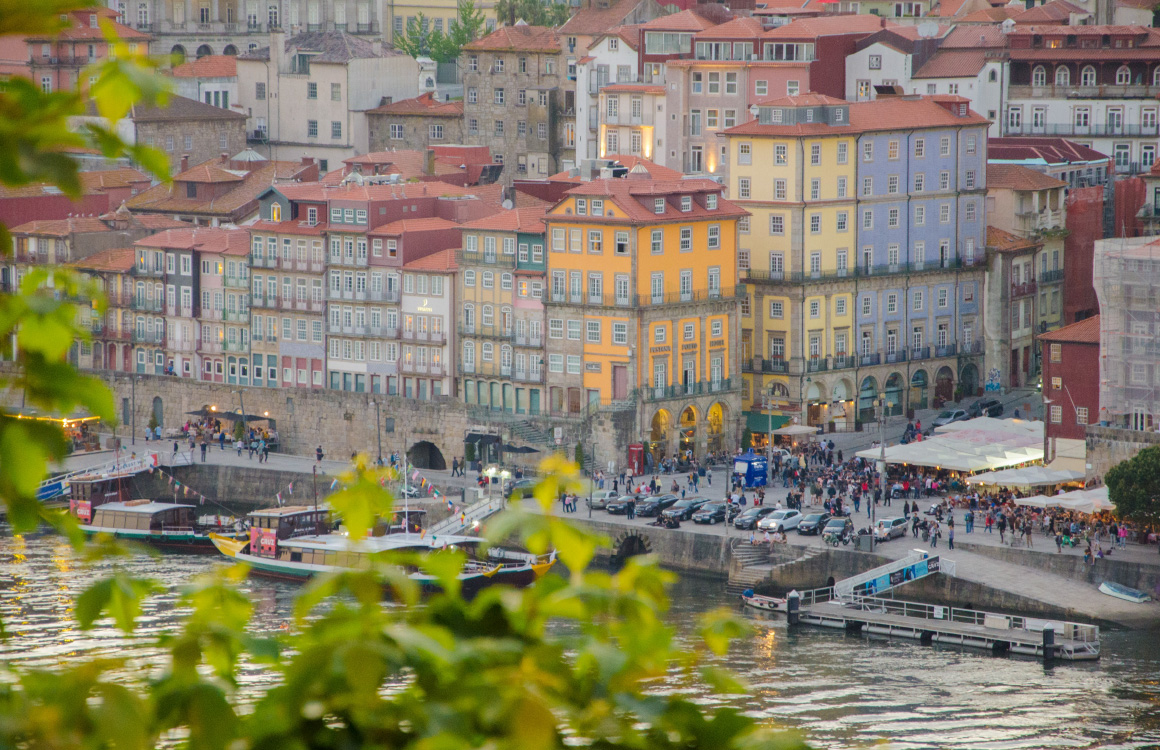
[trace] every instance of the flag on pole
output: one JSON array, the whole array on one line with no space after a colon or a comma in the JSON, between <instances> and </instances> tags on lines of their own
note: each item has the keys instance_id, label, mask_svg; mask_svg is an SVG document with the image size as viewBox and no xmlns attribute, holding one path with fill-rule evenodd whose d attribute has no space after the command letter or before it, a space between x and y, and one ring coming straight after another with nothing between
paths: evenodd
<instances>
[{"instance_id":1,"label":"flag on pole","mask_svg":"<svg viewBox=\"0 0 1160 750\"><path fill-rule=\"evenodd\" d=\"M289 494L293 495L293 482L290 482L288 489L289 489Z\"/></svg>"},{"instance_id":2,"label":"flag on pole","mask_svg":"<svg viewBox=\"0 0 1160 750\"><path fill-rule=\"evenodd\" d=\"M338 483L338 479L334 479L331 484L330 487L331 490L334 490Z\"/></svg>"},{"instance_id":3,"label":"flag on pole","mask_svg":"<svg viewBox=\"0 0 1160 750\"><path fill-rule=\"evenodd\" d=\"M447 505L449 510L453 510L454 507L452 502L449 498L447 501Z\"/></svg>"},{"instance_id":4,"label":"flag on pole","mask_svg":"<svg viewBox=\"0 0 1160 750\"><path fill-rule=\"evenodd\" d=\"M412 473L411 479L413 480L417 480L419 476L419 472L416 470Z\"/></svg>"},{"instance_id":5,"label":"flag on pole","mask_svg":"<svg viewBox=\"0 0 1160 750\"><path fill-rule=\"evenodd\" d=\"M276 498L278 505L281 506L282 504L282 495L281 493L277 493Z\"/></svg>"}]
</instances>

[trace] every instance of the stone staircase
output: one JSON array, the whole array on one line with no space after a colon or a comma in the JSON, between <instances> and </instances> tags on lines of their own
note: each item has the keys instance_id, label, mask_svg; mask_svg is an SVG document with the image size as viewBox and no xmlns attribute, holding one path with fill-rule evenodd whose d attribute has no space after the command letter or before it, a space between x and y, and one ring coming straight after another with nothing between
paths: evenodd
<instances>
[{"instance_id":1,"label":"stone staircase","mask_svg":"<svg viewBox=\"0 0 1160 750\"><path fill-rule=\"evenodd\" d=\"M527 421L515 421L510 424L510 430L513 438L534 446L547 446L553 444L553 436L550 432L540 428Z\"/></svg>"},{"instance_id":2,"label":"stone staircase","mask_svg":"<svg viewBox=\"0 0 1160 750\"><path fill-rule=\"evenodd\" d=\"M787 551L794 555L791 559L778 562L771 561L771 549L765 545L751 545L742 539L734 539L731 545L732 561L730 565L730 574L726 589L729 594L739 596L743 591L754 588L759 584L771 578L779 567L798 563L822 553L825 550L815 547L807 547L803 549L788 547Z\"/></svg>"}]
</instances>

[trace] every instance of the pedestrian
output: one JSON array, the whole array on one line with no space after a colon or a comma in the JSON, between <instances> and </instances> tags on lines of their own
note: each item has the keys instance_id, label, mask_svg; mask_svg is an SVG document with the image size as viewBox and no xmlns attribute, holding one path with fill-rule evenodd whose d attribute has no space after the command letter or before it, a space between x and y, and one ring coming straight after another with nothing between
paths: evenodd
<instances>
[{"instance_id":1,"label":"pedestrian","mask_svg":"<svg viewBox=\"0 0 1160 750\"><path fill-rule=\"evenodd\" d=\"M457 457L454 457L452 465L452 477L458 476L459 468L459 462Z\"/></svg>"},{"instance_id":2,"label":"pedestrian","mask_svg":"<svg viewBox=\"0 0 1160 750\"><path fill-rule=\"evenodd\" d=\"M323 460L324 454L320 444L316 449L316 459L319 463Z\"/></svg>"},{"instance_id":3,"label":"pedestrian","mask_svg":"<svg viewBox=\"0 0 1160 750\"><path fill-rule=\"evenodd\" d=\"M237 452L237 456L240 457L243 447L243 441L239 440L235 440L235 445Z\"/></svg>"},{"instance_id":4,"label":"pedestrian","mask_svg":"<svg viewBox=\"0 0 1160 750\"><path fill-rule=\"evenodd\" d=\"M1006 543L1004 538L1006 527L1006 518L1004 514L1000 514L998 518L997 525L1000 536L1001 544Z\"/></svg>"},{"instance_id":5,"label":"pedestrian","mask_svg":"<svg viewBox=\"0 0 1160 750\"><path fill-rule=\"evenodd\" d=\"M712 485L712 472L711 468L707 469L705 474L708 487Z\"/></svg>"},{"instance_id":6,"label":"pedestrian","mask_svg":"<svg viewBox=\"0 0 1160 750\"><path fill-rule=\"evenodd\" d=\"M225 435L224 430L218 432L219 446L220 451L224 451L224 445Z\"/></svg>"},{"instance_id":7,"label":"pedestrian","mask_svg":"<svg viewBox=\"0 0 1160 750\"><path fill-rule=\"evenodd\" d=\"M631 520L635 518L635 498L630 499L626 506L626 515L627 519Z\"/></svg>"},{"instance_id":8,"label":"pedestrian","mask_svg":"<svg viewBox=\"0 0 1160 750\"><path fill-rule=\"evenodd\" d=\"M953 523L948 525L948 545L949 549L954 549L954 544L955 532Z\"/></svg>"},{"instance_id":9,"label":"pedestrian","mask_svg":"<svg viewBox=\"0 0 1160 750\"><path fill-rule=\"evenodd\" d=\"M1057 553L1062 553L1062 534L1057 531L1055 535L1055 542L1057 546Z\"/></svg>"},{"instance_id":10,"label":"pedestrian","mask_svg":"<svg viewBox=\"0 0 1160 750\"><path fill-rule=\"evenodd\" d=\"M941 533L937 519L930 530L930 545L932 549L937 548L937 540Z\"/></svg>"},{"instance_id":11,"label":"pedestrian","mask_svg":"<svg viewBox=\"0 0 1160 750\"><path fill-rule=\"evenodd\" d=\"M208 443L207 439L203 435L200 445L202 462L205 463L207 454Z\"/></svg>"}]
</instances>

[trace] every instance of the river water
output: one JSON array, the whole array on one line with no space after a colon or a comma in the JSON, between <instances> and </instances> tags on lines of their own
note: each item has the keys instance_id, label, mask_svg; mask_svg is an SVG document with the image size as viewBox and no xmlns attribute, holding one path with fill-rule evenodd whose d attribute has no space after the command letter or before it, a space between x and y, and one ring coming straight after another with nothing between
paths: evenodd
<instances>
[{"instance_id":1,"label":"river water","mask_svg":"<svg viewBox=\"0 0 1160 750\"><path fill-rule=\"evenodd\" d=\"M1050 669L1031 659L993 657L977 651L918 646L911 641L859 637L815 629L788 630L783 618L747 611L756 633L722 661L751 684L751 695L715 697L677 677L657 690L687 693L708 705L730 705L799 733L818 748L864 748L886 741L891 748L1160 748L1160 640L1154 632L1104 632L1101 661L1077 666L1065 663ZM125 657L124 679L140 680L157 667L156 635L177 625L176 587L221 561L213 556L168 555L131 561L134 574L157 578L168 590L146 602L138 631L128 639L110 627L80 632L73 616L72 599L101 572L80 567L62 540L46 533L14 538L0 535L0 614L11 638L0 645L0 658L23 667L53 667L83 657ZM697 614L714 605L734 606L719 583L686 578L674 587L671 619L685 639L691 637ZM297 584L256 580L247 585L256 605L256 626L274 632L288 619ZM244 694L274 679L265 669L243 666L240 678Z\"/></svg>"}]
</instances>

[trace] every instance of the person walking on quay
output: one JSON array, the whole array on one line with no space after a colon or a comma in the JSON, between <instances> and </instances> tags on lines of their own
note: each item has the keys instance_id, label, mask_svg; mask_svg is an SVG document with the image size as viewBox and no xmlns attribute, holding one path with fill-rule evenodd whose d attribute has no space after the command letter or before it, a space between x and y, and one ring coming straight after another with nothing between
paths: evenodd
<instances>
[{"instance_id":1,"label":"person walking on quay","mask_svg":"<svg viewBox=\"0 0 1160 750\"><path fill-rule=\"evenodd\" d=\"M711 487L712 483L712 469L707 467L705 477L706 477L707 485Z\"/></svg>"},{"instance_id":2,"label":"person walking on quay","mask_svg":"<svg viewBox=\"0 0 1160 750\"><path fill-rule=\"evenodd\" d=\"M1000 513L996 524L1000 535L1001 544L1005 543L1005 539L1004 537L1007 523L1005 515Z\"/></svg>"},{"instance_id":3,"label":"person walking on quay","mask_svg":"<svg viewBox=\"0 0 1160 750\"><path fill-rule=\"evenodd\" d=\"M321 445L316 448L316 460L319 464L323 460L324 454Z\"/></svg>"},{"instance_id":4,"label":"person walking on quay","mask_svg":"<svg viewBox=\"0 0 1160 750\"><path fill-rule=\"evenodd\" d=\"M207 437L203 435L200 443L201 457L203 463L207 463L206 462L208 443Z\"/></svg>"},{"instance_id":5,"label":"person walking on quay","mask_svg":"<svg viewBox=\"0 0 1160 750\"><path fill-rule=\"evenodd\" d=\"M636 507L635 498L630 499L626 506L626 518L630 520L635 519L635 511Z\"/></svg>"},{"instance_id":6,"label":"person walking on quay","mask_svg":"<svg viewBox=\"0 0 1160 750\"><path fill-rule=\"evenodd\" d=\"M452 472L451 476L455 477L459 475L459 462L457 457L454 457L452 464Z\"/></svg>"},{"instance_id":7,"label":"person walking on quay","mask_svg":"<svg viewBox=\"0 0 1160 750\"><path fill-rule=\"evenodd\" d=\"M932 549L937 548L937 541L941 533L940 527L938 521L935 519L930 529L930 545Z\"/></svg>"},{"instance_id":8,"label":"person walking on quay","mask_svg":"<svg viewBox=\"0 0 1160 750\"><path fill-rule=\"evenodd\" d=\"M1030 519L1024 521L1023 529L1026 545L1029 549L1033 547L1032 541L1033 529L1033 525Z\"/></svg>"},{"instance_id":9,"label":"person walking on quay","mask_svg":"<svg viewBox=\"0 0 1160 750\"><path fill-rule=\"evenodd\" d=\"M948 548L954 550L955 527L954 527L953 518L948 524Z\"/></svg>"},{"instance_id":10,"label":"person walking on quay","mask_svg":"<svg viewBox=\"0 0 1160 750\"><path fill-rule=\"evenodd\" d=\"M264 439L263 439L260 446L261 452L259 459L261 463L268 463L269 452L270 448L269 443Z\"/></svg>"},{"instance_id":11,"label":"person walking on quay","mask_svg":"<svg viewBox=\"0 0 1160 750\"><path fill-rule=\"evenodd\" d=\"M968 510L965 516L965 521L966 533L969 534L973 532L974 518L974 510Z\"/></svg>"},{"instance_id":12,"label":"person walking on quay","mask_svg":"<svg viewBox=\"0 0 1160 750\"><path fill-rule=\"evenodd\" d=\"M912 522L911 520L913 537L916 539L918 538L920 520L919 516L917 512L916 511L912 517Z\"/></svg>"},{"instance_id":13,"label":"person walking on quay","mask_svg":"<svg viewBox=\"0 0 1160 750\"><path fill-rule=\"evenodd\" d=\"M225 437L224 430L218 432L219 448L222 451L224 451L224 443Z\"/></svg>"},{"instance_id":14,"label":"person walking on quay","mask_svg":"<svg viewBox=\"0 0 1160 750\"><path fill-rule=\"evenodd\" d=\"M1057 546L1057 553L1062 553L1062 535L1058 530L1055 535L1055 542Z\"/></svg>"}]
</instances>

